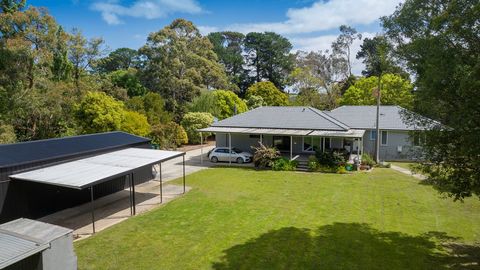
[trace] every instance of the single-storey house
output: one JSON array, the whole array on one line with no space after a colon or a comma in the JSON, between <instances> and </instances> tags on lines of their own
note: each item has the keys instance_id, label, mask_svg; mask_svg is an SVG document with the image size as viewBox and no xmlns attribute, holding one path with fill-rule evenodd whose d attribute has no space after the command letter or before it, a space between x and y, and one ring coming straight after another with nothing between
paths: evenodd
<instances>
[{"instance_id":1,"label":"single-storey house","mask_svg":"<svg viewBox=\"0 0 480 270\"><path fill-rule=\"evenodd\" d=\"M210 127L198 130L202 132L211 132L216 134L216 147L235 147L245 151L252 151L252 146L257 146L260 142L267 146L275 147L283 153L289 154L291 158L295 155L309 155L317 151L327 151L334 150L345 151L350 154L357 154L368 153L373 156L375 149L376 127L376 106L343 106L330 111L323 111L310 107L297 107L293 106L275 107L266 106L254 109L214 123ZM424 129L408 123L404 118L404 114L407 110L398 106L381 106L379 124L381 134L380 155L380 160L408 160L414 158L413 154L418 148L412 134Z\"/></svg>"}]
</instances>

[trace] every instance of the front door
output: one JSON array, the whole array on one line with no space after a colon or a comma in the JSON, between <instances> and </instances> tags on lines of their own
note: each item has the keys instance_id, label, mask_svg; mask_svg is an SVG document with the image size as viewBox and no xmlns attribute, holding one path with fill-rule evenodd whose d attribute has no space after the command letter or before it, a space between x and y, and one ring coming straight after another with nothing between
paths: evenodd
<instances>
[{"instance_id":1,"label":"front door","mask_svg":"<svg viewBox=\"0 0 480 270\"><path fill-rule=\"evenodd\" d=\"M273 136L273 147L277 148L279 151L284 152L289 152L290 150L290 137L288 136Z\"/></svg>"}]
</instances>

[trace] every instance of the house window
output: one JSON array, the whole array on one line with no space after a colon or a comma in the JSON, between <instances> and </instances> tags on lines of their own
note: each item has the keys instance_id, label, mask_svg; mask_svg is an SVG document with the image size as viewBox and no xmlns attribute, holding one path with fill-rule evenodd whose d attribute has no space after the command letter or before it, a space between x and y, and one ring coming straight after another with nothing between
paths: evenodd
<instances>
[{"instance_id":1,"label":"house window","mask_svg":"<svg viewBox=\"0 0 480 270\"><path fill-rule=\"evenodd\" d=\"M381 145L386 146L388 142L388 131L381 131Z\"/></svg>"},{"instance_id":2,"label":"house window","mask_svg":"<svg viewBox=\"0 0 480 270\"><path fill-rule=\"evenodd\" d=\"M388 131L383 130L380 135L381 135L380 141L381 139L381 145L386 146L388 142ZM370 140L375 141L376 139L376 130L371 130L370 133Z\"/></svg>"},{"instance_id":3,"label":"house window","mask_svg":"<svg viewBox=\"0 0 480 270\"><path fill-rule=\"evenodd\" d=\"M330 138L324 138L325 142L325 149L330 149L331 147Z\"/></svg>"},{"instance_id":4,"label":"house window","mask_svg":"<svg viewBox=\"0 0 480 270\"><path fill-rule=\"evenodd\" d=\"M312 138L314 137L303 137L303 151L306 152L312 152L314 151L313 147L313 143Z\"/></svg>"},{"instance_id":5,"label":"house window","mask_svg":"<svg viewBox=\"0 0 480 270\"><path fill-rule=\"evenodd\" d=\"M251 135L253 134L249 135L249 138L254 139L260 139L260 135Z\"/></svg>"}]
</instances>

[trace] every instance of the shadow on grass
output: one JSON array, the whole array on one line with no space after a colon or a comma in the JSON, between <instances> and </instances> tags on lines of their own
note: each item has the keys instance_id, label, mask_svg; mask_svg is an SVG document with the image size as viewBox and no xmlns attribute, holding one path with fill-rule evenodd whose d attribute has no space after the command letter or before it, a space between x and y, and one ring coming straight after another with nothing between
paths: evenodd
<instances>
[{"instance_id":1,"label":"shadow on grass","mask_svg":"<svg viewBox=\"0 0 480 270\"><path fill-rule=\"evenodd\" d=\"M412 236L396 232L381 232L365 224L353 223L336 223L320 227L316 230L288 227L272 231L250 240L244 244L234 246L224 251L224 256L217 262L213 263L212 267L217 270L240 269L480 269L478 263L480 251L480 247L457 244L451 243L457 239L449 237L444 233L436 232L430 232L420 236ZM438 244L448 242L452 244Z\"/></svg>"}]
</instances>

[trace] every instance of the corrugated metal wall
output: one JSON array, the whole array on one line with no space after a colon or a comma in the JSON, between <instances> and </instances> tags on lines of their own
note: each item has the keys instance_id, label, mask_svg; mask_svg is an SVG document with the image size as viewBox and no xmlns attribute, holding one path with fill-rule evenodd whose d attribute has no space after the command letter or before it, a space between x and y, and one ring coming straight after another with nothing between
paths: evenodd
<instances>
[{"instance_id":1,"label":"corrugated metal wall","mask_svg":"<svg viewBox=\"0 0 480 270\"><path fill-rule=\"evenodd\" d=\"M76 156L67 160L56 160L45 162L41 162L25 165L12 167L0 170L0 223L6 222L21 217L36 219L46 215L90 201L90 193L88 189L82 190L78 190L18 180L10 181L8 176L21 171L34 169L52 165L52 164L69 161L87 156ZM94 187L94 195L96 199L122 190L129 186L125 177L121 177L104 183L99 184ZM152 179L152 171L150 166L145 166L134 172L135 183L139 184ZM144 148L150 148L149 144L135 145L135 147ZM88 154L88 156L97 155L100 152Z\"/></svg>"}]
</instances>

